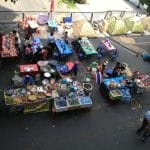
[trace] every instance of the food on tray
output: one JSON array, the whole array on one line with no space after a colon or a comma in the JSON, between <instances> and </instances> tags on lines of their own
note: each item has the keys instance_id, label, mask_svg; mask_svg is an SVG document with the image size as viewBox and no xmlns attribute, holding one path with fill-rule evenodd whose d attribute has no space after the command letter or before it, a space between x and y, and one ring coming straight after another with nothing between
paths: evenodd
<instances>
[{"instance_id":1,"label":"food on tray","mask_svg":"<svg viewBox=\"0 0 150 150\"><path fill-rule=\"evenodd\" d=\"M37 100L37 97L34 95L29 95L28 98L28 100L33 101Z\"/></svg>"},{"instance_id":2,"label":"food on tray","mask_svg":"<svg viewBox=\"0 0 150 150\"><path fill-rule=\"evenodd\" d=\"M22 103L22 101L21 97L13 97L13 104L17 104L15 105L20 104Z\"/></svg>"},{"instance_id":3,"label":"food on tray","mask_svg":"<svg viewBox=\"0 0 150 150\"><path fill-rule=\"evenodd\" d=\"M31 71L30 67L24 67L24 71L26 72L30 72Z\"/></svg>"},{"instance_id":4,"label":"food on tray","mask_svg":"<svg viewBox=\"0 0 150 150\"><path fill-rule=\"evenodd\" d=\"M40 99L46 98L45 97L44 93L37 93L36 96L39 100Z\"/></svg>"},{"instance_id":5,"label":"food on tray","mask_svg":"<svg viewBox=\"0 0 150 150\"><path fill-rule=\"evenodd\" d=\"M67 102L64 100L59 100L61 101L56 101L56 103L55 101L56 107L66 107L67 106Z\"/></svg>"},{"instance_id":6,"label":"food on tray","mask_svg":"<svg viewBox=\"0 0 150 150\"><path fill-rule=\"evenodd\" d=\"M79 103L78 99L69 99L68 102L70 106L75 106L79 105Z\"/></svg>"}]
</instances>

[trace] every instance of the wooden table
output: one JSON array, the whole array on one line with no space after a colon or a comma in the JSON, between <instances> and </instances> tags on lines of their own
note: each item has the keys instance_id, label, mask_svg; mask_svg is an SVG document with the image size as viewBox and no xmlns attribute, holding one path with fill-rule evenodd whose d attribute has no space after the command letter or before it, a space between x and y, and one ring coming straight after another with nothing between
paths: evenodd
<instances>
[{"instance_id":1,"label":"wooden table","mask_svg":"<svg viewBox=\"0 0 150 150\"><path fill-rule=\"evenodd\" d=\"M39 73L39 69L37 65L38 64L28 64L24 65L20 65L19 68L20 74L23 75L29 74L30 75L35 75Z\"/></svg>"}]
</instances>

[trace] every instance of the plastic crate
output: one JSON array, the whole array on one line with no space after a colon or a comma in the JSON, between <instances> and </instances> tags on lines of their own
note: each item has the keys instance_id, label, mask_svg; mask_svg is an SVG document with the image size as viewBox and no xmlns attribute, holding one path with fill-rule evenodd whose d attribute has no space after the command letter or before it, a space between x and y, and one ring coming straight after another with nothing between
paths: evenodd
<instances>
[{"instance_id":1,"label":"plastic crate","mask_svg":"<svg viewBox=\"0 0 150 150\"><path fill-rule=\"evenodd\" d=\"M124 103L129 103L131 100L131 95L129 91L129 89L121 89L122 95L121 101Z\"/></svg>"}]
</instances>

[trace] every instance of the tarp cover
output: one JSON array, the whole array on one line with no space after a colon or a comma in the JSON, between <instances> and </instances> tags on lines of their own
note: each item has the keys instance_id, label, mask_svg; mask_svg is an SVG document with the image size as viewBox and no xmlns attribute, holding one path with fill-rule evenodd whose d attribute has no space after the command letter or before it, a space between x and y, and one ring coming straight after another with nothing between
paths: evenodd
<instances>
[{"instance_id":1,"label":"tarp cover","mask_svg":"<svg viewBox=\"0 0 150 150\"><path fill-rule=\"evenodd\" d=\"M119 18L112 16L114 17L110 17L107 19L108 23L108 27L107 32L111 35L117 35L126 34L127 32L128 31L126 26L123 20Z\"/></svg>"},{"instance_id":2,"label":"tarp cover","mask_svg":"<svg viewBox=\"0 0 150 150\"><path fill-rule=\"evenodd\" d=\"M144 26L142 21L141 18L140 18L136 16L137 17L129 17L124 19L124 21L128 29L128 31L132 31L134 33L143 33L144 31Z\"/></svg>"},{"instance_id":3,"label":"tarp cover","mask_svg":"<svg viewBox=\"0 0 150 150\"><path fill-rule=\"evenodd\" d=\"M92 27L90 23L85 20L79 20L81 21L77 21L73 22L73 27L72 25L73 31L74 36L79 37L97 37L98 36Z\"/></svg>"}]
</instances>

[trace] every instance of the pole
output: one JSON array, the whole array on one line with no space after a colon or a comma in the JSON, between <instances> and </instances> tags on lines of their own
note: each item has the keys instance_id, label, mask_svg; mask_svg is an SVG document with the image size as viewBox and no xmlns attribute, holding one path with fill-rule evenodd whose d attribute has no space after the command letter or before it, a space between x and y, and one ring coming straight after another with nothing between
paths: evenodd
<instances>
[{"instance_id":1,"label":"pole","mask_svg":"<svg viewBox=\"0 0 150 150\"><path fill-rule=\"evenodd\" d=\"M54 11L54 4L55 0L51 0L50 3L50 17L52 20L52 14Z\"/></svg>"}]
</instances>

